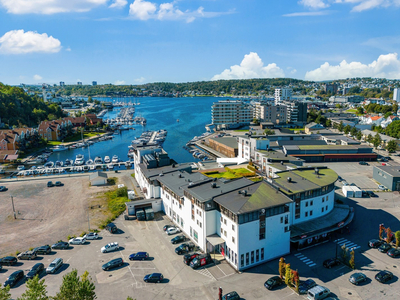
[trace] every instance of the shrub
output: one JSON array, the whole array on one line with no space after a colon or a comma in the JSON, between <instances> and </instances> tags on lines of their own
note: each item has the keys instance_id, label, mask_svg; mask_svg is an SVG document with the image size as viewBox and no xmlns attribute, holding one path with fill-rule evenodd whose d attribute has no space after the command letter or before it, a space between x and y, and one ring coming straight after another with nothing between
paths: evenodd
<instances>
[{"instance_id":1,"label":"shrub","mask_svg":"<svg viewBox=\"0 0 400 300\"><path fill-rule=\"evenodd\" d=\"M115 185L117 181L117 178L116 177L112 177L107 179L107 183L110 185Z\"/></svg>"},{"instance_id":2,"label":"shrub","mask_svg":"<svg viewBox=\"0 0 400 300\"><path fill-rule=\"evenodd\" d=\"M131 177L135 178L135 173L133 173L132 172Z\"/></svg>"},{"instance_id":3,"label":"shrub","mask_svg":"<svg viewBox=\"0 0 400 300\"><path fill-rule=\"evenodd\" d=\"M256 168L252 165L249 164L248 166L248 170L249 169L255 172L256 170Z\"/></svg>"},{"instance_id":4,"label":"shrub","mask_svg":"<svg viewBox=\"0 0 400 300\"><path fill-rule=\"evenodd\" d=\"M80 235L80 237L82 237L87 234L84 230Z\"/></svg>"},{"instance_id":5,"label":"shrub","mask_svg":"<svg viewBox=\"0 0 400 300\"><path fill-rule=\"evenodd\" d=\"M16 251L15 255L18 256L21 252L20 251Z\"/></svg>"}]
</instances>

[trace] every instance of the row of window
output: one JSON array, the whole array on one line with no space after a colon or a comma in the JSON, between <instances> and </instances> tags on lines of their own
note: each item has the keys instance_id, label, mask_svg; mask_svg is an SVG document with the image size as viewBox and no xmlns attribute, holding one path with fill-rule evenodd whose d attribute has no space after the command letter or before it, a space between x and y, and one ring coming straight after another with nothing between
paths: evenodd
<instances>
[{"instance_id":1,"label":"row of window","mask_svg":"<svg viewBox=\"0 0 400 300\"><path fill-rule=\"evenodd\" d=\"M249 265L259 262L260 260L263 261L264 259L264 248L262 248L254 251L248 252L247 251L246 255L242 254L241 257L240 267L248 266ZM246 260L245 262L245 258L246 256ZM245 263L246 261L246 265Z\"/></svg>"},{"instance_id":2,"label":"row of window","mask_svg":"<svg viewBox=\"0 0 400 300\"><path fill-rule=\"evenodd\" d=\"M228 258L228 260L229 260L236 265L237 265L237 253L236 253L227 246L226 245L225 255L225 259Z\"/></svg>"},{"instance_id":3,"label":"row of window","mask_svg":"<svg viewBox=\"0 0 400 300\"><path fill-rule=\"evenodd\" d=\"M309 201L305 201L305 207L312 206L313 206L313 200ZM326 202L325 201L325 197L322 197L322 203ZM328 196L326 196L326 201L328 201Z\"/></svg>"},{"instance_id":4,"label":"row of window","mask_svg":"<svg viewBox=\"0 0 400 300\"><path fill-rule=\"evenodd\" d=\"M310 217L313 215L313 210L312 210L305 212L305 217L311 216ZM324 211L328 211L328 205L326 206L321 208L321 212L323 213Z\"/></svg>"}]
</instances>

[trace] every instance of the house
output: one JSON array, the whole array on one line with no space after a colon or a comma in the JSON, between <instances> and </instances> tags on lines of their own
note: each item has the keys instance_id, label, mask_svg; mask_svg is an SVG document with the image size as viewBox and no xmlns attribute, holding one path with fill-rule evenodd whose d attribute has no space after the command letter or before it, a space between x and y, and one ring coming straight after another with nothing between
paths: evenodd
<instances>
[{"instance_id":1,"label":"house","mask_svg":"<svg viewBox=\"0 0 400 300\"><path fill-rule=\"evenodd\" d=\"M361 130L363 137L363 138L366 142L369 135L370 135L373 137L375 137L378 133L381 138L382 142L382 146L386 147L385 146L389 143L387 142L394 140L398 145L398 149L400 146L400 140L394 138L386 135L382 134L369 130Z\"/></svg>"},{"instance_id":2,"label":"house","mask_svg":"<svg viewBox=\"0 0 400 300\"><path fill-rule=\"evenodd\" d=\"M86 114L85 119L86 117L89 121L91 126L92 125L97 125L97 123L100 123L101 126L103 124L103 120L100 118L99 118L94 114Z\"/></svg>"},{"instance_id":3,"label":"house","mask_svg":"<svg viewBox=\"0 0 400 300\"><path fill-rule=\"evenodd\" d=\"M25 146L30 143L32 137L36 134L37 134L37 129L35 128L13 128L15 129L7 130L0 130L0 150L16 150L21 148L21 146Z\"/></svg>"},{"instance_id":4,"label":"house","mask_svg":"<svg viewBox=\"0 0 400 300\"><path fill-rule=\"evenodd\" d=\"M373 179L383 185L388 189L394 191L400 191L400 167L398 166L374 166L373 169Z\"/></svg>"},{"instance_id":5,"label":"house","mask_svg":"<svg viewBox=\"0 0 400 300\"><path fill-rule=\"evenodd\" d=\"M85 127L86 123L86 118L84 117L66 117L62 119L71 122L73 127L75 128L80 127Z\"/></svg>"},{"instance_id":6,"label":"house","mask_svg":"<svg viewBox=\"0 0 400 300\"><path fill-rule=\"evenodd\" d=\"M90 180L91 186L97 186L106 185L107 183L107 174L103 172L96 172L92 174L91 174L89 178Z\"/></svg>"},{"instance_id":7,"label":"house","mask_svg":"<svg viewBox=\"0 0 400 300\"><path fill-rule=\"evenodd\" d=\"M399 117L397 116L392 115L390 116L386 119L381 122L381 126L384 128L385 128L394 121L399 120Z\"/></svg>"},{"instance_id":8,"label":"house","mask_svg":"<svg viewBox=\"0 0 400 300\"><path fill-rule=\"evenodd\" d=\"M377 126L381 125L381 123L385 120L383 116L378 116L364 115L366 116L361 116L359 117L360 121L360 123L367 124L373 124Z\"/></svg>"},{"instance_id":9,"label":"house","mask_svg":"<svg viewBox=\"0 0 400 300\"><path fill-rule=\"evenodd\" d=\"M18 159L18 150L0 150L0 163L3 163L10 162L14 161Z\"/></svg>"},{"instance_id":10,"label":"house","mask_svg":"<svg viewBox=\"0 0 400 300\"><path fill-rule=\"evenodd\" d=\"M305 133L310 134L313 132L311 131L318 131L326 128L323 125L313 122L310 123L305 126Z\"/></svg>"},{"instance_id":11,"label":"house","mask_svg":"<svg viewBox=\"0 0 400 300\"><path fill-rule=\"evenodd\" d=\"M56 141L61 140L67 135L67 129L72 127L72 122L68 119L66 120L42 121L39 125L38 128L38 133L43 139Z\"/></svg>"}]
</instances>

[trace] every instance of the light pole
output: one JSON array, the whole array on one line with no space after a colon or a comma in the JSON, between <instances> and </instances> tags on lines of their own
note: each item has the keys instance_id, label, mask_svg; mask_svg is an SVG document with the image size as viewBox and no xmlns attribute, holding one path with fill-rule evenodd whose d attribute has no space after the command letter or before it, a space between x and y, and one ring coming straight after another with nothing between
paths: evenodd
<instances>
[{"instance_id":1,"label":"light pole","mask_svg":"<svg viewBox=\"0 0 400 300\"><path fill-rule=\"evenodd\" d=\"M90 224L89 211L89 205L88 207L88 234L90 231Z\"/></svg>"},{"instance_id":2,"label":"light pole","mask_svg":"<svg viewBox=\"0 0 400 300\"><path fill-rule=\"evenodd\" d=\"M13 196L11 195L12 206L14 219L16 219L15 206L14 208Z\"/></svg>"}]
</instances>

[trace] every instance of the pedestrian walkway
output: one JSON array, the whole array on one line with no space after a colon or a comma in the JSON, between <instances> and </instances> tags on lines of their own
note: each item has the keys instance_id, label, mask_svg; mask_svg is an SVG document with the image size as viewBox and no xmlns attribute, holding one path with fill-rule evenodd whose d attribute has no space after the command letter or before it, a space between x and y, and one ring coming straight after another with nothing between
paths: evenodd
<instances>
[{"instance_id":1,"label":"pedestrian walkway","mask_svg":"<svg viewBox=\"0 0 400 300\"><path fill-rule=\"evenodd\" d=\"M361 247L355 243L351 242L351 241L344 238L341 238L334 241L334 243L336 243L341 246L345 245L348 249L353 250L355 250Z\"/></svg>"},{"instance_id":2,"label":"pedestrian walkway","mask_svg":"<svg viewBox=\"0 0 400 300\"><path fill-rule=\"evenodd\" d=\"M309 259L304 255L302 253L298 253L294 255L296 257L304 263L310 267L316 266L316 262L315 264L311 259Z\"/></svg>"}]
</instances>

